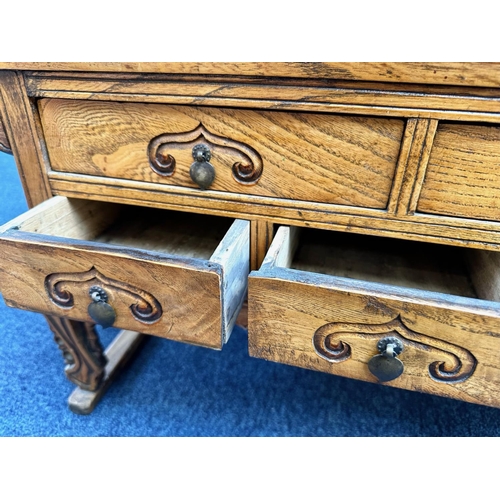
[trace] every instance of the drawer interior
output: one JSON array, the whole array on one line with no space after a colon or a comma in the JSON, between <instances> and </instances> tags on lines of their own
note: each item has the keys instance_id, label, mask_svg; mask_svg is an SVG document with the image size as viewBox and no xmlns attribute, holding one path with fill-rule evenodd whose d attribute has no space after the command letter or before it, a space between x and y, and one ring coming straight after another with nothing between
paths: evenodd
<instances>
[{"instance_id":1,"label":"drawer interior","mask_svg":"<svg viewBox=\"0 0 500 500\"><path fill-rule=\"evenodd\" d=\"M281 248L281 253L288 254L288 258L280 257L278 252L275 262L278 266L314 273L369 282L494 301L500 301L500 254L496 252L447 246L428 243L313 229L282 228L283 236L276 235L276 240L291 240Z\"/></svg>"},{"instance_id":2,"label":"drawer interior","mask_svg":"<svg viewBox=\"0 0 500 500\"><path fill-rule=\"evenodd\" d=\"M26 232L79 240L91 241L125 247L132 247L185 257L209 260L232 224L233 219L144 207L128 206L98 201L61 198L50 209L40 213L36 213L24 220L18 221L16 229Z\"/></svg>"}]
</instances>

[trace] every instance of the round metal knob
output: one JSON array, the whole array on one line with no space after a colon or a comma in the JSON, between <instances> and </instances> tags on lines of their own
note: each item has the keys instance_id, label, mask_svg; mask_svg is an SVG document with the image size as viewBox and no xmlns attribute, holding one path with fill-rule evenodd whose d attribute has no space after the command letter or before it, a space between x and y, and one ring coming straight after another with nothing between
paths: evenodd
<instances>
[{"instance_id":1,"label":"round metal knob","mask_svg":"<svg viewBox=\"0 0 500 500\"><path fill-rule=\"evenodd\" d=\"M400 354L403 350L403 344L398 338L392 337L387 337L380 340L377 345L380 354L373 356L368 363L368 367L371 373L381 382L387 382L395 379L403 373L404 369L404 364L396 356Z\"/></svg>"},{"instance_id":2,"label":"round metal knob","mask_svg":"<svg viewBox=\"0 0 500 500\"><path fill-rule=\"evenodd\" d=\"M111 305L107 303L108 295L103 288L96 286L92 286L89 290L89 294L93 301L88 307L89 316L98 324L105 328L107 328L113 325L116 319L116 313Z\"/></svg>"},{"instance_id":3,"label":"round metal knob","mask_svg":"<svg viewBox=\"0 0 500 500\"><path fill-rule=\"evenodd\" d=\"M190 168L190 175L192 180L202 189L208 189L215 179L215 169L209 162L211 155L210 149L205 144L197 144L192 151L192 155L195 161Z\"/></svg>"}]
</instances>

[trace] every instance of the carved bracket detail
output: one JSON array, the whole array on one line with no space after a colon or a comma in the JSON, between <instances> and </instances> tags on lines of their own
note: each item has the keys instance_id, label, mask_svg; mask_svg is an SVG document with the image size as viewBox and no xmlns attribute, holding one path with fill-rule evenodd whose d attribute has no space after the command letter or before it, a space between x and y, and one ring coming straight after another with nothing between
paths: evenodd
<instances>
[{"instance_id":1,"label":"carved bracket detail","mask_svg":"<svg viewBox=\"0 0 500 500\"><path fill-rule=\"evenodd\" d=\"M102 382L104 376L107 360L104 354L104 350L96 333L93 324L80 322L54 316L45 316L53 333L56 342L62 352L65 364L65 373L68 379L83 389L93 391L97 390Z\"/></svg>"},{"instance_id":2,"label":"carved bracket detail","mask_svg":"<svg viewBox=\"0 0 500 500\"><path fill-rule=\"evenodd\" d=\"M329 323L319 328L314 334L312 339L314 348L318 356L330 362L335 363L343 362L350 358L352 353L351 346L345 341L346 337L354 337L377 340L389 335L396 337L407 347L424 351L435 355L438 360L429 365L429 374L432 379L439 382L451 383L462 382L468 378L474 373L477 363L476 358L466 349L448 342L427 336L409 329L399 316L385 324L339 323Z\"/></svg>"},{"instance_id":3,"label":"carved bracket detail","mask_svg":"<svg viewBox=\"0 0 500 500\"><path fill-rule=\"evenodd\" d=\"M153 139L148 146L148 154L151 167L156 173L165 176L170 176L174 174L177 162L174 155L176 151L189 151L190 155L193 147L199 144L205 144L212 152L212 156L222 158L232 164L231 168L234 179L238 182L247 185L251 185L257 183L263 172L263 165L262 158L256 150L246 144L227 138L216 135L209 131L200 123L193 131L178 133L165 133Z\"/></svg>"},{"instance_id":4,"label":"carved bracket detail","mask_svg":"<svg viewBox=\"0 0 500 500\"><path fill-rule=\"evenodd\" d=\"M89 271L77 273L55 273L47 276L45 280L45 287L48 295L54 304L62 308L69 309L74 306L74 297L70 290L71 287L84 282L89 288L92 286L99 286L109 291L114 291L129 297L131 301L130 309L133 317L139 322L147 324L152 324L159 320L163 313L161 305L155 297L145 291L127 284L107 277L92 267Z\"/></svg>"}]
</instances>

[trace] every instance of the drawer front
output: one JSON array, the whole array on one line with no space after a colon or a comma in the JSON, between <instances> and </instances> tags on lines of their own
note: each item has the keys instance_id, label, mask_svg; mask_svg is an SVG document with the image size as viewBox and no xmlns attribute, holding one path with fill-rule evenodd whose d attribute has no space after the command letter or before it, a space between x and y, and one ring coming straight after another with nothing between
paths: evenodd
<instances>
[{"instance_id":1,"label":"drawer front","mask_svg":"<svg viewBox=\"0 0 500 500\"><path fill-rule=\"evenodd\" d=\"M419 212L495 221L500 221L500 127L443 123L438 126L428 165L425 178L417 208Z\"/></svg>"},{"instance_id":2,"label":"drawer front","mask_svg":"<svg viewBox=\"0 0 500 500\"><path fill-rule=\"evenodd\" d=\"M204 107L43 99L38 104L52 168L56 171L164 184L200 189L190 176L194 147L203 143L210 151L210 161L216 177L208 188L214 191L384 209L387 205L404 129L404 120L311 113L297 113Z\"/></svg>"},{"instance_id":3,"label":"drawer front","mask_svg":"<svg viewBox=\"0 0 500 500\"><path fill-rule=\"evenodd\" d=\"M248 270L248 223L242 220L234 222L210 258L205 259L182 256L142 248L150 229L141 234L122 236L123 245L105 243L110 237L101 237L94 242L91 235L85 240L39 233L32 220L40 218L47 229L52 218L60 233L74 233L74 222L84 226L86 217L94 217L91 227L97 227L99 232L106 225L103 219L99 221L99 213L107 206L96 202L73 201L53 198L22 216L22 220L7 224L0 235L0 286L5 302L10 306L144 333L218 349L227 340L245 295ZM75 216L70 218L60 215L64 210L72 210ZM177 246L186 243L176 236Z\"/></svg>"},{"instance_id":4,"label":"drawer front","mask_svg":"<svg viewBox=\"0 0 500 500\"><path fill-rule=\"evenodd\" d=\"M251 272L249 283L249 351L252 356L356 379L463 400L470 402L500 407L500 311L497 303L475 299L319 274L287 268L286 256L269 259L269 255L260 271ZM382 375L369 369L388 353L379 343L389 341L400 345L402 351ZM383 380L387 373L393 380Z\"/></svg>"}]
</instances>

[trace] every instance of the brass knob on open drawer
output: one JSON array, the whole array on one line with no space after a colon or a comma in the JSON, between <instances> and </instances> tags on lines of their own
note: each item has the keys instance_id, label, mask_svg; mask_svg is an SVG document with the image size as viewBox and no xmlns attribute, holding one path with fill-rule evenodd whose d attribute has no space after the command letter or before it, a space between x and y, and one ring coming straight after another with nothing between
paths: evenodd
<instances>
[{"instance_id":1,"label":"brass knob on open drawer","mask_svg":"<svg viewBox=\"0 0 500 500\"><path fill-rule=\"evenodd\" d=\"M202 189L208 189L215 179L215 169L209 162L211 158L211 151L205 144L197 144L192 151L192 155L195 161L190 168L190 175L192 180Z\"/></svg>"},{"instance_id":2,"label":"brass knob on open drawer","mask_svg":"<svg viewBox=\"0 0 500 500\"><path fill-rule=\"evenodd\" d=\"M404 370L404 364L396 356L400 354L403 350L403 343L398 339L394 337L385 337L376 344L380 354L373 356L368 363L368 367L371 373L382 382L393 380L400 376Z\"/></svg>"},{"instance_id":3,"label":"brass knob on open drawer","mask_svg":"<svg viewBox=\"0 0 500 500\"><path fill-rule=\"evenodd\" d=\"M89 290L89 294L93 301L88 307L88 312L91 318L98 324L105 328L112 326L116 319L116 314L112 306L107 303L108 296L105 290L98 286L92 286Z\"/></svg>"}]
</instances>

